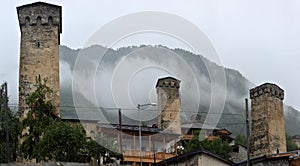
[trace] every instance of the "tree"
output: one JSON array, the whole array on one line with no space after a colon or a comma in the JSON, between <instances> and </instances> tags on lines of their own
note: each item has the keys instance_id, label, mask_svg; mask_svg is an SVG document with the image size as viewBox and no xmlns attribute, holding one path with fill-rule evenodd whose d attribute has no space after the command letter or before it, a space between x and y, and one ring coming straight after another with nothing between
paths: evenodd
<instances>
[{"instance_id":1,"label":"tree","mask_svg":"<svg viewBox=\"0 0 300 166\"><path fill-rule=\"evenodd\" d=\"M247 145L247 139L244 135L240 134L236 136L235 139L235 144L237 144L242 145L246 147Z\"/></svg>"},{"instance_id":2,"label":"tree","mask_svg":"<svg viewBox=\"0 0 300 166\"><path fill-rule=\"evenodd\" d=\"M113 138L109 137L106 135L100 134L102 135L97 134L99 135L95 135L95 142L97 142L97 144L102 145L104 146L102 151L99 152L101 152L100 155L103 156L108 153L110 157L112 157L121 158L121 154L120 153L116 153L118 152L118 148L119 146L118 142L116 138Z\"/></svg>"},{"instance_id":3,"label":"tree","mask_svg":"<svg viewBox=\"0 0 300 166\"><path fill-rule=\"evenodd\" d=\"M45 79L42 81L40 77L37 77L35 86L36 90L26 98L26 103L29 107L29 112L28 110L27 116L22 123L22 127L23 131L28 131L24 137L24 141L21 146L21 149L26 160L27 159L37 159L37 161L44 160L42 161L52 160L56 161L77 162L86 162L87 158L85 157L93 155L97 157L97 153L102 153L105 151L103 147L96 142L91 140L87 140L84 129L80 124L69 124L69 123L60 121L55 115L55 108L47 97L51 95L52 91L46 84L47 80Z\"/></svg>"},{"instance_id":4,"label":"tree","mask_svg":"<svg viewBox=\"0 0 300 166\"><path fill-rule=\"evenodd\" d=\"M103 155L107 152L109 152L110 156L119 156L112 151L107 149L106 149L97 142L93 140L86 138L86 134L84 129L81 124L72 124L65 122L57 121L52 125L47 127L43 136L38 145L39 152L38 159L44 161L51 160L69 162L88 162L88 158L92 157L97 158L99 154Z\"/></svg>"},{"instance_id":5,"label":"tree","mask_svg":"<svg viewBox=\"0 0 300 166\"><path fill-rule=\"evenodd\" d=\"M1 85L0 89L1 87L0 93L1 91L0 98L0 163L4 163L7 162L7 154L8 154L10 161L16 159L17 148L18 144L18 137L20 124L18 119L16 115L11 109L7 108L8 125L6 124L6 108L8 107L3 106L6 104L4 98L7 97L3 92L4 92ZM8 130L9 145L9 152L7 151L6 146L7 141L6 138L7 134L6 131Z\"/></svg>"},{"instance_id":6,"label":"tree","mask_svg":"<svg viewBox=\"0 0 300 166\"><path fill-rule=\"evenodd\" d=\"M298 150L299 148L296 143L295 143L290 135L286 133L286 147L288 152L291 151Z\"/></svg>"},{"instance_id":7,"label":"tree","mask_svg":"<svg viewBox=\"0 0 300 166\"><path fill-rule=\"evenodd\" d=\"M230 158L230 154L232 151L231 147L230 146L226 141L224 142L220 139L222 138L217 138L211 141L204 139L203 141L199 141L199 133L196 133L194 137L188 142L187 147L187 152L191 152L203 149L214 153L219 155L226 159L228 159Z\"/></svg>"},{"instance_id":8,"label":"tree","mask_svg":"<svg viewBox=\"0 0 300 166\"><path fill-rule=\"evenodd\" d=\"M10 155L9 153L10 159L15 160L16 158L17 151L18 145L18 140L19 130L20 124L18 118L17 118L15 113L13 113L9 108L8 110L8 114L9 120L8 118L9 128L9 139ZM6 162L6 156L5 158L7 152L5 147L6 145L6 125L4 119L5 118L2 118L0 121L0 163L2 163ZM1 110L0 115L0 117L4 117L5 117L4 113L5 112Z\"/></svg>"},{"instance_id":9,"label":"tree","mask_svg":"<svg viewBox=\"0 0 300 166\"><path fill-rule=\"evenodd\" d=\"M47 81L46 79L42 80L40 77L36 77L36 85L35 83L36 90L26 98L26 103L29 107L29 112L28 110L27 116L22 122L22 127L23 131L28 131L24 136L24 141L21 146L21 150L25 158L26 159L30 159L37 158L39 154L39 150L37 145L39 142L46 128L47 127L53 124L56 117L54 116L55 108L47 97L51 95L52 91L51 88L46 85Z\"/></svg>"},{"instance_id":10,"label":"tree","mask_svg":"<svg viewBox=\"0 0 300 166\"><path fill-rule=\"evenodd\" d=\"M105 154L106 150L106 149L97 142L94 140L87 140L85 144L86 155L87 154L89 154L91 157L98 158L99 154Z\"/></svg>"},{"instance_id":11,"label":"tree","mask_svg":"<svg viewBox=\"0 0 300 166\"><path fill-rule=\"evenodd\" d=\"M84 149L86 142L86 138L84 128L79 124L74 124L72 125L68 123L64 122L57 122L46 128L43 138L38 142L39 155L37 157L38 159L43 161L52 160L70 162L82 162L83 158L82 154L85 150Z\"/></svg>"}]
</instances>

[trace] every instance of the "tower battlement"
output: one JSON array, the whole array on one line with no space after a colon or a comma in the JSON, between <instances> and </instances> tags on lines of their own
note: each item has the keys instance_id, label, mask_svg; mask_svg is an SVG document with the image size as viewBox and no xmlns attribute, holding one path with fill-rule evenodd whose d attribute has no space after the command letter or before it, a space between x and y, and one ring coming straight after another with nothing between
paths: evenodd
<instances>
[{"instance_id":1,"label":"tower battlement","mask_svg":"<svg viewBox=\"0 0 300 166\"><path fill-rule=\"evenodd\" d=\"M178 80L174 78L170 77L165 77L167 78L162 78L158 79L158 81L156 85L156 88L172 88L179 89L180 87L180 80Z\"/></svg>"},{"instance_id":2,"label":"tower battlement","mask_svg":"<svg viewBox=\"0 0 300 166\"><path fill-rule=\"evenodd\" d=\"M277 98L283 100L284 98L284 90L282 89L278 86L274 84L268 83L264 83L266 84L263 84L259 86L252 89L250 89L250 98L252 99L262 95L268 94L269 95Z\"/></svg>"},{"instance_id":3,"label":"tower battlement","mask_svg":"<svg viewBox=\"0 0 300 166\"><path fill-rule=\"evenodd\" d=\"M62 7L60 6L55 5L42 2L37 2L35 3L29 4L17 7L17 10L20 28L21 29L30 26L44 25L57 26L60 33L62 33Z\"/></svg>"}]
</instances>

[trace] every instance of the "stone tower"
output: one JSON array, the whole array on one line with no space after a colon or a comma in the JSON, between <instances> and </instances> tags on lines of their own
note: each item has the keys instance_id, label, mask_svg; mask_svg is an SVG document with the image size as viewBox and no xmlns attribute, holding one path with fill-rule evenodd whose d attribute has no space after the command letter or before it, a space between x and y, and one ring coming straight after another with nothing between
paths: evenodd
<instances>
[{"instance_id":1,"label":"stone tower","mask_svg":"<svg viewBox=\"0 0 300 166\"><path fill-rule=\"evenodd\" d=\"M168 130L172 132L177 134L181 134L181 126L180 109L180 105L181 105L179 89L180 87L180 80L170 77L164 77L166 78L162 78L158 79L158 81L156 85L157 94L158 98L158 109L159 113L158 118L158 128L162 129L163 130Z\"/></svg>"},{"instance_id":2,"label":"stone tower","mask_svg":"<svg viewBox=\"0 0 300 166\"><path fill-rule=\"evenodd\" d=\"M284 92L281 88L274 84L266 83L261 85L250 90L251 105L252 113L251 111L252 119L252 136L251 143L252 145L251 154L253 157L267 154L277 153L277 149L281 153L286 151L286 137L284 121L284 113L283 106Z\"/></svg>"},{"instance_id":3,"label":"stone tower","mask_svg":"<svg viewBox=\"0 0 300 166\"><path fill-rule=\"evenodd\" d=\"M30 93L34 91L35 78L40 75L42 79L47 78L47 85L51 87L53 91L53 95L48 98L52 100L53 105L57 107L56 114L59 117L60 95L59 68L59 54L60 34L62 31L62 8L59 6L41 2L34 3L17 7L18 19L21 32L20 58L19 77L19 107L23 113L20 119L22 121L27 112L25 99Z\"/></svg>"}]
</instances>

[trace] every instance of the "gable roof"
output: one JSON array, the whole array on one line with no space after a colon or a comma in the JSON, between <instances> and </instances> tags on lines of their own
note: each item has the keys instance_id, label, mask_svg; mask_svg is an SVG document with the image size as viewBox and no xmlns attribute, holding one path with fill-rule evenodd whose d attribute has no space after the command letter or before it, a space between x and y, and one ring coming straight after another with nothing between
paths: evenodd
<instances>
[{"instance_id":1,"label":"gable roof","mask_svg":"<svg viewBox=\"0 0 300 166\"><path fill-rule=\"evenodd\" d=\"M166 164L168 165L172 163L174 163L180 161L186 161L187 158L191 158L197 155L199 155L204 154L214 158L230 165L233 165L234 163L230 161L225 159L218 155L208 151L204 150L200 150L198 151L192 152L170 158L157 163L156 162L156 166L165 166Z\"/></svg>"},{"instance_id":2,"label":"gable roof","mask_svg":"<svg viewBox=\"0 0 300 166\"><path fill-rule=\"evenodd\" d=\"M288 161L289 159L297 156L298 152L294 151L290 152L275 154L268 154L260 156L250 159L251 164L264 162L265 161L283 160L287 160ZM234 165L237 166L246 166L247 164L247 160L245 160L243 161L238 162Z\"/></svg>"}]
</instances>

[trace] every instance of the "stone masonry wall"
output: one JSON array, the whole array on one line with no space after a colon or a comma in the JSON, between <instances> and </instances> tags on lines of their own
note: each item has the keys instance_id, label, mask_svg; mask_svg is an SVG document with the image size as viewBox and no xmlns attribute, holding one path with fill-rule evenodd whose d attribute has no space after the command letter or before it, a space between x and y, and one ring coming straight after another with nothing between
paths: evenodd
<instances>
[{"instance_id":1,"label":"stone masonry wall","mask_svg":"<svg viewBox=\"0 0 300 166\"><path fill-rule=\"evenodd\" d=\"M177 134L181 134L181 129L180 108L180 96L179 91L180 85L180 81L174 78L170 77L165 77L167 78L163 78L159 79L156 86L158 99L158 109L159 113L158 118L158 128L165 130L168 130L172 132Z\"/></svg>"},{"instance_id":2,"label":"stone masonry wall","mask_svg":"<svg viewBox=\"0 0 300 166\"><path fill-rule=\"evenodd\" d=\"M289 166L289 161L287 159L283 159L281 160L275 160L271 161L273 160L268 160L257 163L252 164L252 166Z\"/></svg>"},{"instance_id":3,"label":"stone masonry wall","mask_svg":"<svg viewBox=\"0 0 300 166\"><path fill-rule=\"evenodd\" d=\"M285 135L284 116L283 107L284 91L276 85L267 83L250 90L251 106L252 110L251 114L252 122L252 137L251 142L252 146L251 153L252 157L268 154L277 153L277 148L281 153L286 151L286 140Z\"/></svg>"},{"instance_id":4,"label":"stone masonry wall","mask_svg":"<svg viewBox=\"0 0 300 166\"><path fill-rule=\"evenodd\" d=\"M42 79L47 78L47 84L53 90L53 94L47 98L51 100L53 104L57 109L56 113L59 117L60 96L59 71L59 50L61 27L61 7L41 2L30 4L18 7L17 8L18 15L21 33L20 63L19 74L19 109L24 112L20 119L21 120L26 117L27 107L25 100L27 96L35 90L34 86L36 77L40 75Z\"/></svg>"}]
</instances>

